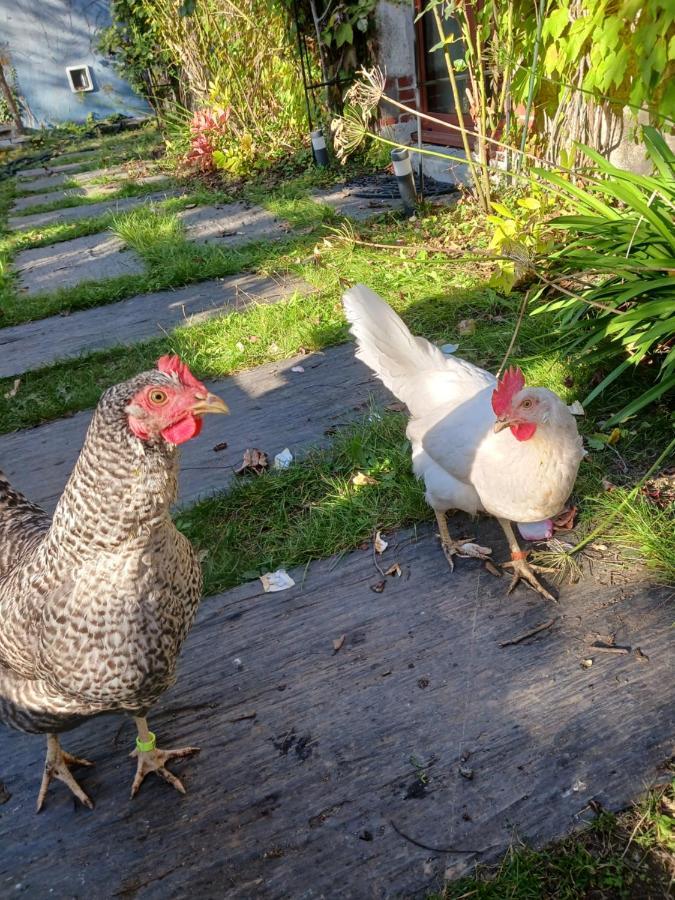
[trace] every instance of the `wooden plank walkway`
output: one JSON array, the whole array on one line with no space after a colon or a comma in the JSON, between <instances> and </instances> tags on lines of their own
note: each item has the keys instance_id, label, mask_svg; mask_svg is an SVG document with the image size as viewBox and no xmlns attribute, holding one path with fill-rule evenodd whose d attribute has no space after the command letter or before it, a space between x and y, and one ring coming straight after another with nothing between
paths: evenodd
<instances>
[{"instance_id":1,"label":"wooden plank walkway","mask_svg":"<svg viewBox=\"0 0 675 900\"><path fill-rule=\"evenodd\" d=\"M22 325L0 329L0 377L18 375L73 356L119 345L127 345L158 336L182 324L192 324L231 311L240 311L255 303L273 303L296 292L306 293L311 290L309 285L297 279L265 277L247 274L196 283L180 289L140 295L117 303L85 310L66 316L55 316Z\"/></svg>"},{"instance_id":2,"label":"wooden plank walkway","mask_svg":"<svg viewBox=\"0 0 675 900\"><path fill-rule=\"evenodd\" d=\"M123 212L153 202L161 202L170 198L179 196L184 193L183 189L176 188L157 191L140 196L134 197L104 200L96 203L58 209L46 212L20 216L10 216L8 220L9 227L15 231L46 227L57 223L77 221L101 216L109 212Z\"/></svg>"},{"instance_id":3,"label":"wooden plank walkway","mask_svg":"<svg viewBox=\"0 0 675 900\"><path fill-rule=\"evenodd\" d=\"M380 401L389 395L364 365L355 359L353 344L345 344L325 351L265 365L222 380L209 382L209 388L219 393L230 406L231 416L206 417L201 437L184 445L179 502L185 504L193 502L201 496L226 487L233 476L233 468L241 464L244 450L256 446L272 456L288 446L295 455L309 446L326 442L325 430L363 415L371 396ZM90 410L73 416L38 427L0 436L0 466L14 485L33 501L52 512L80 451L91 416ZM212 447L224 441L229 445L225 450L214 452ZM306 368L303 374L293 373L290 369L299 364Z\"/></svg>"},{"instance_id":4,"label":"wooden plank walkway","mask_svg":"<svg viewBox=\"0 0 675 900\"><path fill-rule=\"evenodd\" d=\"M203 753L176 767L189 790L185 798L150 777L135 800L130 802L132 726L115 717L92 720L64 737L65 748L96 761L95 769L79 770L79 779L98 805L92 813L77 805L61 785L51 786L44 813L33 813L44 755L44 739L0 729L0 771L6 800L0 807L0 894L7 896L89 898L304 898L421 898L477 861L493 862L515 836L540 844L566 834L590 815L591 798L613 810L634 800L655 777L672 750L675 698L672 664L672 591L642 583L612 586L587 580L563 591L556 608L521 587L507 599L505 581L488 576L478 562L461 560L451 576L435 538L425 530L395 536L382 561L401 563L403 577L389 578L382 594L370 590L380 579L368 549L293 573L299 586L285 593L264 594L258 581L205 601L184 650L177 684L149 715L161 746L199 745ZM627 655L593 654L588 642L610 633L632 650ZM557 624L528 642L501 648L499 644L554 616ZM498 539L497 528L480 525L481 539ZM595 656L592 669L581 668L580 659ZM332 641L344 635L344 645L335 654ZM443 848L478 850L462 856ZM497 559L507 549L495 541ZM432 849L415 846L400 832Z\"/></svg>"},{"instance_id":5,"label":"wooden plank walkway","mask_svg":"<svg viewBox=\"0 0 675 900\"><path fill-rule=\"evenodd\" d=\"M143 260L135 251L126 248L126 244L109 231L77 238L58 244L21 251L14 260L14 268L18 275L18 293L27 296L51 292L88 281L101 281L107 278L141 273L146 269Z\"/></svg>"}]
</instances>

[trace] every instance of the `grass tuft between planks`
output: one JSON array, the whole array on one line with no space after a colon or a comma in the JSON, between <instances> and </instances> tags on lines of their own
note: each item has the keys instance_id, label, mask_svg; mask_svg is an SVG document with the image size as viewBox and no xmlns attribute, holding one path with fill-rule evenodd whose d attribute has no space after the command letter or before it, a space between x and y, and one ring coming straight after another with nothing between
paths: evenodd
<instances>
[{"instance_id":1,"label":"grass tuft between planks","mask_svg":"<svg viewBox=\"0 0 675 900\"><path fill-rule=\"evenodd\" d=\"M496 868L477 866L475 874L451 882L441 894L430 895L428 900L556 900L661 900L671 896L675 877L675 780L649 793L642 803L618 816L603 810L589 826L561 841L539 850L515 843Z\"/></svg>"}]
</instances>

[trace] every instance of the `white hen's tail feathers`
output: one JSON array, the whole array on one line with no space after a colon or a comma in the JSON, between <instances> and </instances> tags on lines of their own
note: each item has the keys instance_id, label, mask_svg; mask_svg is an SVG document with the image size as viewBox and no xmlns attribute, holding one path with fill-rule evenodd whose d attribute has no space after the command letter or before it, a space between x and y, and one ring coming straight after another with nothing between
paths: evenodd
<instances>
[{"instance_id":1,"label":"white hen's tail feathers","mask_svg":"<svg viewBox=\"0 0 675 900\"><path fill-rule=\"evenodd\" d=\"M447 368L447 359L439 349L424 338L413 336L403 321L381 297L365 285L357 284L343 295L343 302L346 315L351 325L351 331L359 345L355 355L377 374L389 390L410 407L414 388L415 377L423 372L442 371Z\"/></svg>"},{"instance_id":2,"label":"white hen's tail feathers","mask_svg":"<svg viewBox=\"0 0 675 900\"><path fill-rule=\"evenodd\" d=\"M453 355L448 356L424 338L413 336L400 318L383 299L367 287L360 284L345 293L343 300L346 314L357 342L357 356L374 371L395 396L406 403L413 417L425 417L440 406L446 411L454 406L465 403L476 394L495 385L494 376L476 366Z\"/></svg>"}]
</instances>

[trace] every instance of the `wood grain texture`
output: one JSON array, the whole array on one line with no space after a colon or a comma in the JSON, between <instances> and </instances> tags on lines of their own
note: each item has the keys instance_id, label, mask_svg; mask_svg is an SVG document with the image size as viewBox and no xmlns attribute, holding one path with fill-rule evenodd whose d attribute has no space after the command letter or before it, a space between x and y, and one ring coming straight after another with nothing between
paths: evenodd
<instances>
[{"instance_id":1,"label":"wood grain texture","mask_svg":"<svg viewBox=\"0 0 675 900\"><path fill-rule=\"evenodd\" d=\"M325 430L364 414L370 397L380 400L390 396L364 365L355 359L353 344L345 344L326 351L269 364L222 380L209 382L209 388L221 395L231 409L231 416L206 416L201 436L183 446L179 502L185 505L212 491L225 488L233 476L233 469L241 464L245 448L256 447L265 450L271 457L287 447L295 454L311 445L325 442ZM80 451L91 415L89 410L36 428L0 436L0 466L15 487L33 501L52 512ZM224 451L214 452L212 447L224 441L229 445ZM306 370L303 374L292 373L291 369L300 363Z\"/></svg>"},{"instance_id":2,"label":"wood grain texture","mask_svg":"<svg viewBox=\"0 0 675 900\"><path fill-rule=\"evenodd\" d=\"M18 276L18 294L29 296L44 293L50 293L62 288L73 286L88 281L101 281L108 278L145 272L143 260L135 251L126 248L126 244L109 231L77 238L58 244L21 251L14 260L14 268Z\"/></svg>"},{"instance_id":3,"label":"wood grain texture","mask_svg":"<svg viewBox=\"0 0 675 900\"><path fill-rule=\"evenodd\" d=\"M522 645L500 649L497 642L524 632L551 615L551 606L524 588L505 598L506 579L492 579L477 561L461 560L451 576L434 535L425 529L394 535L382 561L401 563L403 574L377 595L369 587L381 578L366 550L293 572L298 586L284 593L264 594L258 581L204 601L181 660L178 683L149 715L160 746L200 745L201 755L177 767L189 790L184 798L152 778L130 802L132 725L115 718L93 720L63 738L66 749L96 761L96 769L80 770L81 783L98 804L93 814L76 805L62 785L51 786L45 811L38 818L33 811L42 765L43 739L0 730L0 776L10 797L0 808L0 893L30 896L92 897L363 898L421 897L478 860L489 863L505 850L514 834L537 845L561 836L587 818L590 798L613 810L637 798L672 751L675 690L672 675L672 591L642 583L608 586L590 580L562 591L556 626ZM592 633L609 633L649 656L648 664L630 656L598 656L590 670L580 668ZM392 826L430 847L476 848L482 852L467 856L421 849L399 836ZM480 524L481 541L493 542L497 559L506 551L491 523ZM344 645L334 654L333 640L345 634ZM470 781L458 772L462 764L474 772Z\"/></svg>"}]
</instances>

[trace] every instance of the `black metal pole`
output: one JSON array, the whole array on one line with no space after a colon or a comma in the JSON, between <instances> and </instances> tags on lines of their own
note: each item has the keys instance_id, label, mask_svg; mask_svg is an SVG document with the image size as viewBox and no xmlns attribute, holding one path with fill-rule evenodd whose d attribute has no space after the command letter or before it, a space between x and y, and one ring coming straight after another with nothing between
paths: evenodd
<instances>
[{"instance_id":1,"label":"black metal pole","mask_svg":"<svg viewBox=\"0 0 675 900\"><path fill-rule=\"evenodd\" d=\"M412 215L415 210L417 202L417 196L414 177L410 157L407 149L403 148L400 149L396 148L391 151L391 157L399 191L403 204L406 215Z\"/></svg>"},{"instance_id":2,"label":"black metal pole","mask_svg":"<svg viewBox=\"0 0 675 900\"><path fill-rule=\"evenodd\" d=\"M305 69L305 56L303 50L304 39L302 38L300 28L300 21L298 0L294 0L293 9L294 7L294 16L296 31L302 78L306 104L309 130L312 131L313 125L309 97L309 93L307 81L307 75Z\"/></svg>"},{"instance_id":3,"label":"black metal pole","mask_svg":"<svg viewBox=\"0 0 675 900\"><path fill-rule=\"evenodd\" d=\"M326 168L329 164L329 158L326 145L326 141L322 129L319 128L311 132L311 137L313 153L316 165L321 168Z\"/></svg>"}]
</instances>

